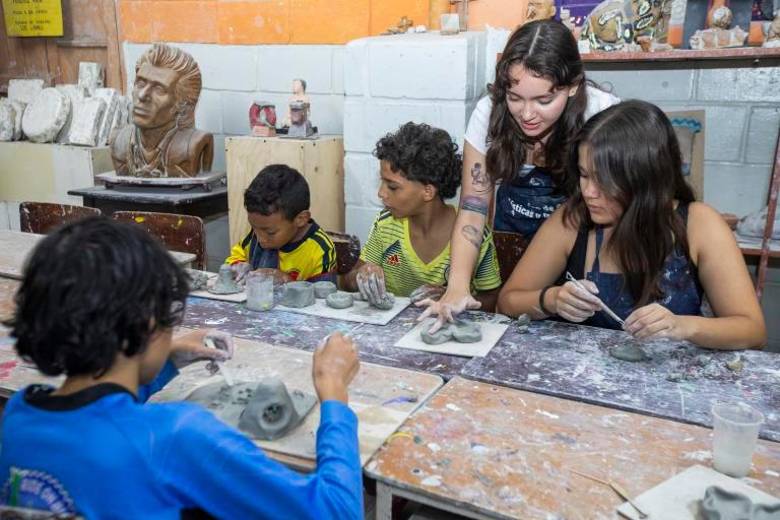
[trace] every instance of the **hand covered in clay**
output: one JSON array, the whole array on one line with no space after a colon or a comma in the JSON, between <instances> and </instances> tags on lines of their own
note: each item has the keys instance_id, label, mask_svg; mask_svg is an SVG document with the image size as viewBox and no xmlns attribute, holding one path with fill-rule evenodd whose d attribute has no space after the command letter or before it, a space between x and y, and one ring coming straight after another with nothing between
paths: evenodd
<instances>
[{"instance_id":1,"label":"hand covered in clay","mask_svg":"<svg viewBox=\"0 0 780 520\"><path fill-rule=\"evenodd\" d=\"M348 399L347 387L359 370L359 362L357 348L352 339L338 332L334 332L321 343L314 352L312 374L314 385L320 401L337 400L347 403Z\"/></svg>"},{"instance_id":2,"label":"hand covered in clay","mask_svg":"<svg viewBox=\"0 0 780 520\"><path fill-rule=\"evenodd\" d=\"M686 340L690 334L685 325L685 317L676 315L665 307L657 303L653 303L639 308L632 312L625 321L625 325L624 329L638 339L669 338L679 340Z\"/></svg>"},{"instance_id":3,"label":"hand covered in clay","mask_svg":"<svg viewBox=\"0 0 780 520\"><path fill-rule=\"evenodd\" d=\"M414 290L409 296L411 303L415 303L425 300L437 301L446 291L446 287L425 284Z\"/></svg>"},{"instance_id":4,"label":"hand covered in clay","mask_svg":"<svg viewBox=\"0 0 780 520\"><path fill-rule=\"evenodd\" d=\"M225 361L232 358L234 348L231 334L212 329L199 329L194 331L174 337L172 341L171 354L171 360L177 368L182 368L194 362L203 360L216 361ZM212 373L216 371L216 366L212 366L208 369Z\"/></svg>"},{"instance_id":5,"label":"hand covered in clay","mask_svg":"<svg viewBox=\"0 0 780 520\"><path fill-rule=\"evenodd\" d=\"M251 265L247 262L238 262L231 265L231 272L233 273L233 277L236 282L242 282L246 276L249 271L251 271Z\"/></svg>"},{"instance_id":6,"label":"hand covered in clay","mask_svg":"<svg viewBox=\"0 0 780 520\"><path fill-rule=\"evenodd\" d=\"M285 284L292 281L292 278L288 274L281 271L277 269L269 268L261 268L251 271L251 274L264 274L273 277L273 284L275 288Z\"/></svg>"},{"instance_id":7,"label":"hand covered in clay","mask_svg":"<svg viewBox=\"0 0 780 520\"><path fill-rule=\"evenodd\" d=\"M359 291L364 299L373 304L379 303L385 299L386 295L386 290L384 273L380 266L366 261L357 271L356 280Z\"/></svg>"},{"instance_id":8,"label":"hand covered in clay","mask_svg":"<svg viewBox=\"0 0 780 520\"><path fill-rule=\"evenodd\" d=\"M594 315L595 312L601 309L601 300L596 296L598 289L594 283L588 280L580 280L579 282L586 290L579 287L573 282L569 281L559 287L550 290L546 296L547 301L554 300L554 305L544 304L548 310L553 310L558 315L569 321L577 323L582 322Z\"/></svg>"},{"instance_id":9,"label":"hand covered in clay","mask_svg":"<svg viewBox=\"0 0 780 520\"><path fill-rule=\"evenodd\" d=\"M434 334L447 322L452 323L457 315L467 310L473 310L481 308L481 303L474 298L469 292L461 292L449 286L443 296L437 301L433 298L429 298L416 302L415 305L419 307L428 306L417 320L419 322L430 316L438 316L436 320L429 330L429 334Z\"/></svg>"}]
</instances>

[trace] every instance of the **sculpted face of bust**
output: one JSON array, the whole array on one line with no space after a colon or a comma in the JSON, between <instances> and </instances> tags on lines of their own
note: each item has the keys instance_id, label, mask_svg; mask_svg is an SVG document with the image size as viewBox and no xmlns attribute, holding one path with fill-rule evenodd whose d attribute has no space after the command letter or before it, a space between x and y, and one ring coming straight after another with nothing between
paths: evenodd
<instances>
[{"instance_id":1,"label":"sculpted face of bust","mask_svg":"<svg viewBox=\"0 0 780 520\"><path fill-rule=\"evenodd\" d=\"M136 126L142 129L151 129L160 127L170 123L176 119L177 103L176 83L179 78L179 73L171 69L154 66L148 63L144 63L137 72L133 92L133 121Z\"/></svg>"}]
</instances>

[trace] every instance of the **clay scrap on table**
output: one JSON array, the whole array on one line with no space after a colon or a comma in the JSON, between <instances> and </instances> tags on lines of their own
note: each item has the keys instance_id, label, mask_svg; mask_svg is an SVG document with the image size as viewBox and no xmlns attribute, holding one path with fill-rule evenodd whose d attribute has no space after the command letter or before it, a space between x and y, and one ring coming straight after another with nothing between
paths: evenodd
<instances>
[{"instance_id":1,"label":"clay scrap on table","mask_svg":"<svg viewBox=\"0 0 780 520\"><path fill-rule=\"evenodd\" d=\"M206 290L208 287L209 273L202 271L190 269L185 269L190 281L190 291Z\"/></svg>"},{"instance_id":2,"label":"clay scrap on table","mask_svg":"<svg viewBox=\"0 0 780 520\"><path fill-rule=\"evenodd\" d=\"M354 303L352 294L346 292L342 292L338 291L327 295L326 300L326 306L336 309L345 309L353 306Z\"/></svg>"},{"instance_id":3,"label":"clay scrap on table","mask_svg":"<svg viewBox=\"0 0 780 520\"><path fill-rule=\"evenodd\" d=\"M609 350L610 355L615 358L623 361L634 362L639 362L648 360L651 358L647 354L641 347L634 343L627 343L611 347Z\"/></svg>"},{"instance_id":4,"label":"clay scrap on table","mask_svg":"<svg viewBox=\"0 0 780 520\"><path fill-rule=\"evenodd\" d=\"M304 281L289 282L283 286L283 293L281 301L282 305L293 308L301 308L310 306L315 303L315 295L314 284Z\"/></svg>"},{"instance_id":5,"label":"clay scrap on table","mask_svg":"<svg viewBox=\"0 0 780 520\"><path fill-rule=\"evenodd\" d=\"M458 320L454 323L446 324L433 334L429 333L430 326L422 326L420 336L424 343L432 345L436 345L451 341L455 341L459 343L475 343L482 340L482 333L480 325L476 323Z\"/></svg>"},{"instance_id":6,"label":"clay scrap on table","mask_svg":"<svg viewBox=\"0 0 780 520\"><path fill-rule=\"evenodd\" d=\"M217 279L213 286L208 288L208 291L214 294L226 295L227 294L234 294L242 291L242 289L234 279L230 265L224 263L219 270Z\"/></svg>"},{"instance_id":7,"label":"clay scrap on table","mask_svg":"<svg viewBox=\"0 0 780 520\"><path fill-rule=\"evenodd\" d=\"M780 503L770 505L753 503L750 498L740 493L726 490L717 486L711 486L706 490L704 498L700 501L700 515L696 517L705 520L768 520L780 518Z\"/></svg>"},{"instance_id":8,"label":"clay scrap on table","mask_svg":"<svg viewBox=\"0 0 780 520\"><path fill-rule=\"evenodd\" d=\"M201 404L227 423L240 429L256 439L265 440L274 440L284 436L300 424L313 408L317 401L315 396L298 390L288 391L283 382L277 378L268 378L256 383L244 382L230 385L220 382L198 388L187 397L188 401Z\"/></svg>"}]
</instances>

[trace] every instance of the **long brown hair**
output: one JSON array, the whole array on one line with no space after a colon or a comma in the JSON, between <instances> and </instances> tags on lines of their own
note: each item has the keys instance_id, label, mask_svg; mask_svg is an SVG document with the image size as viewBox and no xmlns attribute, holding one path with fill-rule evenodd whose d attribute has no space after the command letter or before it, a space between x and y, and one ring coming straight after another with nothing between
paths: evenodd
<instances>
[{"instance_id":1,"label":"long brown hair","mask_svg":"<svg viewBox=\"0 0 780 520\"><path fill-rule=\"evenodd\" d=\"M589 171L605 195L618 203L623 210L607 246L614 256L632 297L641 306L664 297L659 284L667 257L677 248L685 257L689 255L685 223L674 207L675 200L684 205L694 200L693 192L683 178L679 145L671 124L665 114L656 106L643 101L632 100L617 104L596 115L587 122L573 140L568 161L571 196L564 209L564 218L568 225L588 229L595 227L583 198L579 183L579 147L587 146L591 162Z\"/></svg>"},{"instance_id":2,"label":"long brown hair","mask_svg":"<svg viewBox=\"0 0 780 520\"><path fill-rule=\"evenodd\" d=\"M496 66L495 82L487 87L492 103L488 132L489 147L486 156L486 167L494 182L511 179L527 160L527 147L534 141L523 133L508 108L506 98L507 92L512 86L509 71L513 65L520 64L530 72L551 81L554 89L580 85L575 95L568 98L566 106L544 146L544 167L549 170L557 185L563 180L566 158L571 139L584 122L583 114L587 106L587 97L583 67L575 40L569 29L559 22L551 20L540 20L523 25L510 36L502 55Z\"/></svg>"}]
</instances>

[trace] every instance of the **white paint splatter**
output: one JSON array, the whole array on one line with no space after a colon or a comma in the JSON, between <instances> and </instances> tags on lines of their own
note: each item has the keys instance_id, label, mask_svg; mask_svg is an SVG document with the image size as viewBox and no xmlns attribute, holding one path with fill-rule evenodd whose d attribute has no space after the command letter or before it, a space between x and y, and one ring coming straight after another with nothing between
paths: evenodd
<instances>
[{"instance_id":1,"label":"white paint splatter","mask_svg":"<svg viewBox=\"0 0 780 520\"><path fill-rule=\"evenodd\" d=\"M457 406L457 405L450 403L448 403L445 407L450 410L453 411L459 411L462 409Z\"/></svg>"},{"instance_id":2,"label":"white paint splatter","mask_svg":"<svg viewBox=\"0 0 780 520\"><path fill-rule=\"evenodd\" d=\"M695 440L695 438L693 437L688 437L684 439L683 442L691 442Z\"/></svg>"},{"instance_id":3,"label":"white paint splatter","mask_svg":"<svg viewBox=\"0 0 780 520\"><path fill-rule=\"evenodd\" d=\"M699 451L687 452L683 455L683 458L689 460L704 461L712 459L712 455L711 451L707 450L697 450Z\"/></svg>"},{"instance_id":4,"label":"white paint splatter","mask_svg":"<svg viewBox=\"0 0 780 520\"><path fill-rule=\"evenodd\" d=\"M437 452L441 450L441 447L436 443L431 443L427 444L427 446L433 453Z\"/></svg>"},{"instance_id":5,"label":"white paint splatter","mask_svg":"<svg viewBox=\"0 0 780 520\"><path fill-rule=\"evenodd\" d=\"M537 409L536 412L537 413L553 419L559 419L559 416L551 413L544 410Z\"/></svg>"},{"instance_id":6,"label":"white paint splatter","mask_svg":"<svg viewBox=\"0 0 780 520\"><path fill-rule=\"evenodd\" d=\"M771 470L767 470L766 469L765 474L769 476L776 477L780 478L780 473Z\"/></svg>"},{"instance_id":7,"label":"white paint splatter","mask_svg":"<svg viewBox=\"0 0 780 520\"><path fill-rule=\"evenodd\" d=\"M435 475L427 477L421 481L421 484L425 486L437 487L441 485L441 476Z\"/></svg>"},{"instance_id":8,"label":"white paint splatter","mask_svg":"<svg viewBox=\"0 0 780 520\"><path fill-rule=\"evenodd\" d=\"M370 471L374 471L375 470L377 466L377 462L375 461L371 461L368 465L366 469Z\"/></svg>"},{"instance_id":9,"label":"white paint splatter","mask_svg":"<svg viewBox=\"0 0 780 520\"><path fill-rule=\"evenodd\" d=\"M226 323L228 321L228 317L222 317L224 318L209 320L205 320L205 324L208 325L217 325Z\"/></svg>"},{"instance_id":10,"label":"white paint splatter","mask_svg":"<svg viewBox=\"0 0 780 520\"><path fill-rule=\"evenodd\" d=\"M527 382L535 382L540 380L541 378L542 377L538 374L528 374L527 377Z\"/></svg>"},{"instance_id":11,"label":"white paint splatter","mask_svg":"<svg viewBox=\"0 0 780 520\"><path fill-rule=\"evenodd\" d=\"M479 444L474 444L471 449L475 454L479 455L483 455L487 454L490 450L490 449L483 445Z\"/></svg>"}]
</instances>

